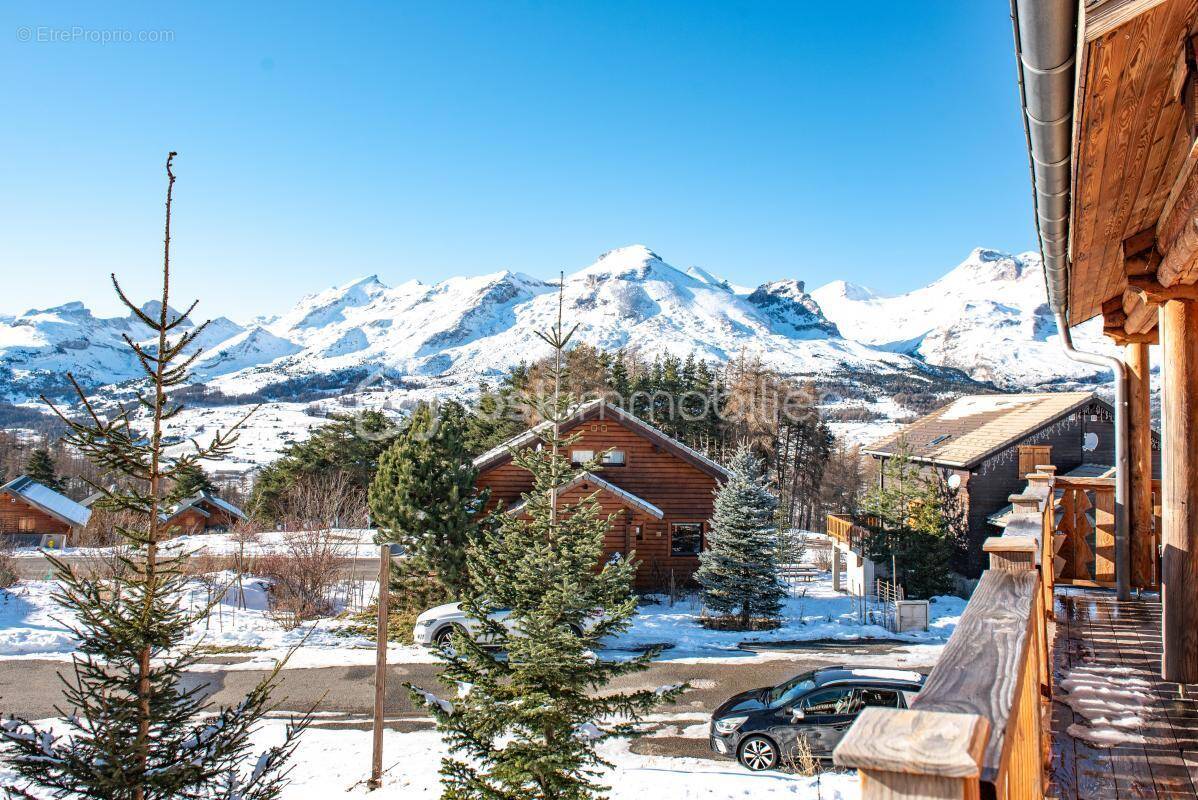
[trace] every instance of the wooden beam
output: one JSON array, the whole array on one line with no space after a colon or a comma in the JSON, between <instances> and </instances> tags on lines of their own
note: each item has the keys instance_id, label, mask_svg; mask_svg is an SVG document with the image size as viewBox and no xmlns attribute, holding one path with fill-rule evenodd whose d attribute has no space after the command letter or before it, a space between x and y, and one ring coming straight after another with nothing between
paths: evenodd
<instances>
[{"instance_id":1,"label":"wooden beam","mask_svg":"<svg viewBox=\"0 0 1198 800\"><path fill-rule=\"evenodd\" d=\"M1198 300L1198 285L1188 284L1164 285L1152 276L1128 276L1128 290L1140 296L1146 303L1159 305L1174 300Z\"/></svg>"},{"instance_id":2,"label":"wooden beam","mask_svg":"<svg viewBox=\"0 0 1198 800\"><path fill-rule=\"evenodd\" d=\"M1198 683L1198 302L1174 299L1165 303L1160 310L1163 385L1161 394L1163 435L1162 540L1162 568L1161 581L1163 646L1162 677L1169 682Z\"/></svg>"},{"instance_id":3,"label":"wooden beam","mask_svg":"<svg viewBox=\"0 0 1198 800\"><path fill-rule=\"evenodd\" d=\"M1129 275L1146 275L1155 273L1162 259L1161 255L1157 247L1157 233L1155 225L1123 239L1122 245L1124 268L1125 273Z\"/></svg>"},{"instance_id":4,"label":"wooden beam","mask_svg":"<svg viewBox=\"0 0 1198 800\"><path fill-rule=\"evenodd\" d=\"M1143 342L1125 343L1125 360L1128 370L1130 485L1129 509L1130 529L1131 576L1133 587L1151 589L1156 587L1156 538L1154 530L1151 395L1149 344Z\"/></svg>"},{"instance_id":5,"label":"wooden beam","mask_svg":"<svg viewBox=\"0 0 1198 800\"><path fill-rule=\"evenodd\" d=\"M1157 344L1159 340L1158 331L1155 327L1146 332L1134 333L1130 332L1125 328L1110 328L1104 327L1103 333L1116 344L1122 346L1136 344L1152 345Z\"/></svg>"},{"instance_id":6,"label":"wooden beam","mask_svg":"<svg viewBox=\"0 0 1198 800\"><path fill-rule=\"evenodd\" d=\"M974 714L871 707L862 712L834 751L835 765L842 767L859 769L861 774L861 796L863 800L931 800L935 798L958 798L962 800L977 800L980 795L980 763L991 726L986 719Z\"/></svg>"},{"instance_id":7,"label":"wooden beam","mask_svg":"<svg viewBox=\"0 0 1198 800\"><path fill-rule=\"evenodd\" d=\"M1140 15L1162 4L1166 0L1107 0L1089 6L1084 13L1084 38L1087 43L1099 38Z\"/></svg>"},{"instance_id":8,"label":"wooden beam","mask_svg":"<svg viewBox=\"0 0 1198 800\"><path fill-rule=\"evenodd\" d=\"M1112 297L1103 302L1101 307L1104 320L1104 328L1123 328L1127 320L1127 314L1124 308L1124 295L1120 294Z\"/></svg>"}]
</instances>

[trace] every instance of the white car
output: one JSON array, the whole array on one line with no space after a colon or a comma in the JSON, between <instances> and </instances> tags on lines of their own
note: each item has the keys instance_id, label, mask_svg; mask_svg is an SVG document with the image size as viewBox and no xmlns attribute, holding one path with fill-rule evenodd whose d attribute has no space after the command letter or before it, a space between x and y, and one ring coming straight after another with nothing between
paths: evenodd
<instances>
[{"instance_id":1,"label":"white car","mask_svg":"<svg viewBox=\"0 0 1198 800\"><path fill-rule=\"evenodd\" d=\"M418 616L414 629L414 643L426 646L448 647L453 632L457 630L473 636L478 633L480 626L477 620L470 618L462 608L461 603L450 603L427 610ZM508 623L512 613L507 608L492 612L489 618L503 623L509 632L514 632L514 627ZM605 618L605 613L601 610L596 610L589 615L584 625L588 631ZM575 630L580 636L583 631Z\"/></svg>"}]
</instances>

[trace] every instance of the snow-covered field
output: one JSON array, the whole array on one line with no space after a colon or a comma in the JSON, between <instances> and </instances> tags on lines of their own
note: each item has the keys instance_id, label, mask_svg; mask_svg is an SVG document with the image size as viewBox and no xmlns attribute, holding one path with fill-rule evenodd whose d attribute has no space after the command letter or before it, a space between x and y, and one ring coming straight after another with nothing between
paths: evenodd
<instances>
[{"instance_id":1,"label":"snow-covered field","mask_svg":"<svg viewBox=\"0 0 1198 800\"><path fill-rule=\"evenodd\" d=\"M183 555L200 554L216 556L232 556L240 553L247 557L286 553L288 537L304 534L300 532L267 531L253 534L241 539L235 534L221 532L177 536L160 545L160 550L169 555ZM379 550L374 541L375 529L332 529L331 534L339 555L345 558L365 559L378 558ZM95 547L91 548L70 547L55 551L56 555L105 559L113 554L114 548ZM39 548L28 547L13 549L12 554L19 558L42 558Z\"/></svg>"},{"instance_id":2,"label":"snow-covered field","mask_svg":"<svg viewBox=\"0 0 1198 800\"><path fill-rule=\"evenodd\" d=\"M700 625L701 607L695 597L685 598L671 607L663 597L643 602L629 632L607 642L606 654L615 657L653 645L665 645L661 660L740 660L785 657L785 650L772 650L788 643L832 639L845 640L847 651L855 639L887 639L910 643L913 647L887 656L891 663L925 665L933 663L964 609L964 599L943 596L932 601L929 631L895 634L877 624L861 621L859 605L850 597L834 592L826 573L801 587L785 604L783 624L777 629L752 633L710 630ZM289 668L371 664L375 661L373 640L345 632L346 621L329 617L288 630L268 609L265 581L247 577L239 599L236 587L230 588L207 622L194 629L189 641L202 643L213 651L246 653L248 661L210 666L214 670L270 668L276 660L290 653ZM56 582L27 580L8 590L0 590L0 658L32 658L69 659L75 641L64 623L64 613L53 600ZM378 589L375 581L365 578L338 586L337 609L362 609L372 602ZM429 663L434 658L428 649L392 644L388 653L391 663ZM234 577L228 573L214 576L207 585L194 581L189 600L196 608L207 601L213 585L227 586ZM765 644L764 653L741 645Z\"/></svg>"},{"instance_id":3,"label":"snow-covered field","mask_svg":"<svg viewBox=\"0 0 1198 800\"><path fill-rule=\"evenodd\" d=\"M330 797L367 797L388 800L441 797L438 769L447 749L436 731L426 730L402 733L387 729L384 736L384 781L380 791L368 792L365 783L370 768L371 732L313 727L303 734L293 762L290 786L282 793L282 800L325 800ZM673 800L732 800L736 798L790 798L794 800L852 800L860 796L858 779L855 773L828 773L815 777L801 777L776 772L752 773L731 761L642 755L631 752L628 740L615 740L600 745L601 755L615 766L601 777L610 788L611 800L641 800L645 797L661 797ZM282 740L283 720L270 720L255 737L262 748ZM683 725L667 733L695 738L704 738L707 725ZM16 780L0 763L0 786Z\"/></svg>"}]
</instances>

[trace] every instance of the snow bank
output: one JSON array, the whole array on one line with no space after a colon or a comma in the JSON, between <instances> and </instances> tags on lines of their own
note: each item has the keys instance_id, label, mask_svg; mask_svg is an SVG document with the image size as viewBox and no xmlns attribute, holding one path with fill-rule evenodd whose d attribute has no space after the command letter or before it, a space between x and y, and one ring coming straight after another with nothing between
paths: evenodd
<instances>
[{"instance_id":1,"label":"snow bank","mask_svg":"<svg viewBox=\"0 0 1198 800\"><path fill-rule=\"evenodd\" d=\"M929 630L896 634L880 625L863 623L853 598L832 590L830 573L823 573L809 583L800 583L798 592L806 591L804 596L788 598L783 609L783 624L775 630L751 632L709 630L700 624L702 609L697 596L692 596L671 607L663 600L655 605L642 604L629 632L610 641L607 646L616 650L637 650L653 644L669 643L674 646L661 655L663 660L721 657L750 658L757 655L741 647L742 643L772 645L781 643L826 640L882 639L917 644L943 644L951 634L965 609L966 601L958 597L944 596L933 598L929 608Z\"/></svg>"},{"instance_id":2,"label":"snow bank","mask_svg":"<svg viewBox=\"0 0 1198 800\"><path fill-rule=\"evenodd\" d=\"M282 793L281 800L325 800L330 797L368 797L379 800L441 797L438 769L448 749L435 731L398 732L393 730L384 731L384 779L382 789L368 793L365 782L370 770L371 731L311 728L302 736L292 764L291 783ZM603 770L599 780L611 787L610 800L642 800L646 797L667 797L671 800L730 800L748 797L823 800L854 800L860 797L859 781L855 773L832 773L809 778L774 772L752 773L733 762L632 754L626 740L614 740L600 744L600 754L615 766L612 770ZM276 744L282 740L284 721L271 719L255 737L259 748ZM0 766L0 784L15 780Z\"/></svg>"}]
</instances>

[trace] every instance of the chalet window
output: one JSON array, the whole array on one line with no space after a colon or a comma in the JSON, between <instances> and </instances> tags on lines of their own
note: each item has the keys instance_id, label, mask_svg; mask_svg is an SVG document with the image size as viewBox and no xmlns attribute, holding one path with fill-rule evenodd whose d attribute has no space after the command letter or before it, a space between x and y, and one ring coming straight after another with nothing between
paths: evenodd
<instances>
[{"instance_id":1,"label":"chalet window","mask_svg":"<svg viewBox=\"0 0 1198 800\"><path fill-rule=\"evenodd\" d=\"M574 465L582 465L594 459L594 450L573 450L571 454L571 460Z\"/></svg>"},{"instance_id":2,"label":"chalet window","mask_svg":"<svg viewBox=\"0 0 1198 800\"><path fill-rule=\"evenodd\" d=\"M24 532L32 532L36 530L37 522L35 518L31 517L21 517L18 521L18 530Z\"/></svg>"},{"instance_id":3,"label":"chalet window","mask_svg":"<svg viewBox=\"0 0 1198 800\"><path fill-rule=\"evenodd\" d=\"M602 456L601 463L605 466L624 466L626 463L626 453L622 450L612 450L607 452Z\"/></svg>"},{"instance_id":4,"label":"chalet window","mask_svg":"<svg viewBox=\"0 0 1198 800\"><path fill-rule=\"evenodd\" d=\"M1035 471L1037 466L1051 463L1052 447L1047 445L1020 445L1018 449L1019 463L1019 478L1024 478Z\"/></svg>"},{"instance_id":5,"label":"chalet window","mask_svg":"<svg viewBox=\"0 0 1198 800\"><path fill-rule=\"evenodd\" d=\"M702 551L703 527L702 523L674 523L671 529L671 556L696 556Z\"/></svg>"}]
</instances>

